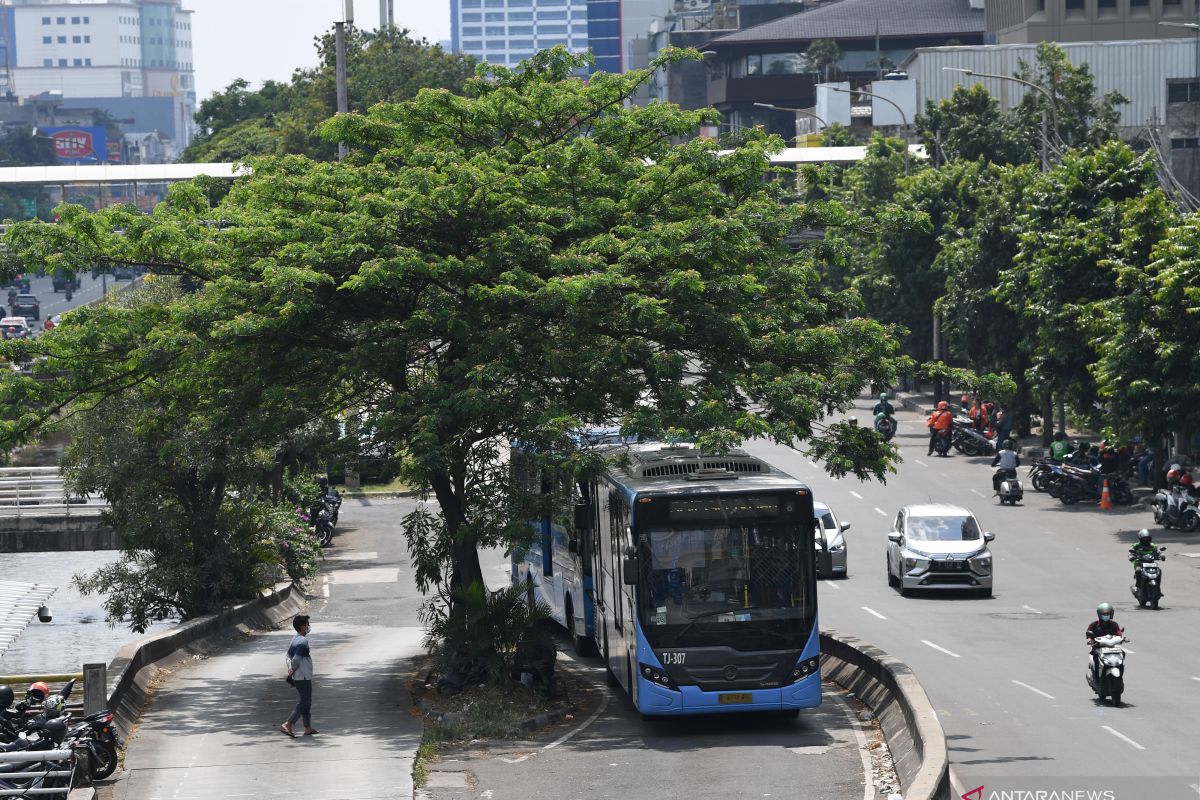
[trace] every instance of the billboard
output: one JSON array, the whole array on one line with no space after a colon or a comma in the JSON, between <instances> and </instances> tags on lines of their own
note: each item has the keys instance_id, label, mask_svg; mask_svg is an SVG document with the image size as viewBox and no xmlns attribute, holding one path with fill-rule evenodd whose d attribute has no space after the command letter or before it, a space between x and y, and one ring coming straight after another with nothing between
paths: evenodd
<instances>
[{"instance_id":1,"label":"billboard","mask_svg":"<svg viewBox=\"0 0 1200 800\"><path fill-rule=\"evenodd\" d=\"M108 154L105 128L100 126L54 126L38 128L38 134L52 138L55 152L60 162L70 164L94 164L107 162Z\"/></svg>"}]
</instances>

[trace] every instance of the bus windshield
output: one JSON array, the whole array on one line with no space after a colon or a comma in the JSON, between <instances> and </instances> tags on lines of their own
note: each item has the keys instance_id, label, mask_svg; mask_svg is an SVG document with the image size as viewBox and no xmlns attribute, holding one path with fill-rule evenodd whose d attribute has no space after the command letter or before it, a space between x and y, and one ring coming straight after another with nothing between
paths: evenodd
<instances>
[{"instance_id":1,"label":"bus windshield","mask_svg":"<svg viewBox=\"0 0 1200 800\"><path fill-rule=\"evenodd\" d=\"M651 647L728 646L742 650L803 648L816 614L811 531L791 521L730 523L715 521L710 523L644 530L639 537L641 580L638 608L643 631Z\"/></svg>"}]
</instances>

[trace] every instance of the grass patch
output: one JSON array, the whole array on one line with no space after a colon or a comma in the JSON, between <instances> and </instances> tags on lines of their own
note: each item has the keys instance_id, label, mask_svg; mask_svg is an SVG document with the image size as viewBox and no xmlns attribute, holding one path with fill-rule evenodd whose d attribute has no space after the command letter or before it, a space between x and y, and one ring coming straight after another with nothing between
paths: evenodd
<instances>
[{"instance_id":1,"label":"grass patch","mask_svg":"<svg viewBox=\"0 0 1200 800\"><path fill-rule=\"evenodd\" d=\"M428 765L436 760L438 755L438 742L426 727L414 760L413 773L414 785L418 788L424 787L428 780L429 774Z\"/></svg>"},{"instance_id":2,"label":"grass patch","mask_svg":"<svg viewBox=\"0 0 1200 800\"><path fill-rule=\"evenodd\" d=\"M521 735L521 723L532 717L561 708L570 701L560 692L548 699L541 691L528 689L514 682L509 683L476 685L456 695L444 696L431 693L425 695L426 704L442 713L442 720L426 719L425 734L430 741L438 743L458 742L479 739L489 740L515 738Z\"/></svg>"},{"instance_id":3,"label":"grass patch","mask_svg":"<svg viewBox=\"0 0 1200 800\"><path fill-rule=\"evenodd\" d=\"M335 487L341 492L373 492L377 491L386 492L393 492L408 491L413 488L398 478L387 483L377 484L363 484L357 489L349 489L343 485Z\"/></svg>"}]
</instances>

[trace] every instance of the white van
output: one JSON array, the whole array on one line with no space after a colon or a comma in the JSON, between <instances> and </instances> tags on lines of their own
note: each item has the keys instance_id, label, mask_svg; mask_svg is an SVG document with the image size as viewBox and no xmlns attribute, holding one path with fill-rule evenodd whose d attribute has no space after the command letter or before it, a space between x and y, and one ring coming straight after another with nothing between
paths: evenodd
<instances>
[{"instance_id":1,"label":"white van","mask_svg":"<svg viewBox=\"0 0 1200 800\"><path fill-rule=\"evenodd\" d=\"M27 321L24 317L14 316L0 318L0 335L5 339L28 338L30 333Z\"/></svg>"}]
</instances>

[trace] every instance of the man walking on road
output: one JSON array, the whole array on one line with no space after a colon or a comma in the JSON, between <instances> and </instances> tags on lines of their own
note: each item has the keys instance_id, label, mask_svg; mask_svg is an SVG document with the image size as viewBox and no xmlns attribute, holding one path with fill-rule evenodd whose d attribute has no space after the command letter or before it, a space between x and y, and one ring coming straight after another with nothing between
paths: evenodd
<instances>
[{"instance_id":1,"label":"man walking on road","mask_svg":"<svg viewBox=\"0 0 1200 800\"><path fill-rule=\"evenodd\" d=\"M305 735L314 735L318 733L311 725L311 708L313 667L307 635L311 629L308 615L296 615L292 622L296 632L287 651L288 682L298 690L299 700L287 721L281 724L280 729L283 733L291 737L295 737L293 726L298 720L303 719Z\"/></svg>"}]
</instances>

